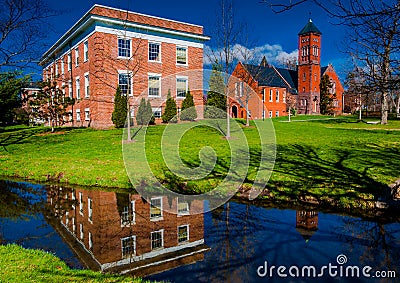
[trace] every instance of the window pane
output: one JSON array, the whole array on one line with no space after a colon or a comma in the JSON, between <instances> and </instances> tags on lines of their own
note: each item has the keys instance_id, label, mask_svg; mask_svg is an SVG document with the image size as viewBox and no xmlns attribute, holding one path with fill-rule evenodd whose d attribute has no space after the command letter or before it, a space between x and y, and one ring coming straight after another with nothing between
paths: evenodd
<instances>
[{"instance_id":1,"label":"window pane","mask_svg":"<svg viewBox=\"0 0 400 283\"><path fill-rule=\"evenodd\" d=\"M187 64L187 58L186 54L187 54L186 50L188 50L184 47L177 47L176 51L177 59L177 64Z\"/></svg>"},{"instance_id":2,"label":"window pane","mask_svg":"<svg viewBox=\"0 0 400 283\"><path fill-rule=\"evenodd\" d=\"M150 75L148 84L149 86L149 96L160 96L160 78L156 76L151 76Z\"/></svg>"},{"instance_id":3,"label":"window pane","mask_svg":"<svg viewBox=\"0 0 400 283\"><path fill-rule=\"evenodd\" d=\"M122 256L125 258L132 256L130 255L135 255L135 237L133 236L131 237L121 239L122 249Z\"/></svg>"},{"instance_id":4,"label":"window pane","mask_svg":"<svg viewBox=\"0 0 400 283\"><path fill-rule=\"evenodd\" d=\"M130 75L128 74L119 74L119 86L122 94L129 95L131 94L130 81Z\"/></svg>"},{"instance_id":5,"label":"window pane","mask_svg":"<svg viewBox=\"0 0 400 283\"><path fill-rule=\"evenodd\" d=\"M177 79L177 97L186 97L187 83L187 79Z\"/></svg>"},{"instance_id":6,"label":"window pane","mask_svg":"<svg viewBox=\"0 0 400 283\"><path fill-rule=\"evenodd\" d=\"M156 43L149 43L149 60L152 61L160 61L160 44Z\"/></svg>"},{"instance_id":7,"label":"window pane","mask_svg":"<svg viewBox=\"0 0 400 283\"><path fill-rule=\"evenodd\" d=\"M181 226L179 227L178 228L178 243L179 243L183 242L188 241L188 226Z\"/></svg>"},{"instance_id":8,"label":"window pane","mask_svg":"<svg viewBox=\"0 0 400 283\"><path fill-rule=\"evenodd\" d=\"M151 241L152 249L162 248L163 246L162 231L158 231L156 232L152 232L151 235Z\"/></svg>"},{"instance_id":9,"label":"window pane","mask_svg":"<svg viewBox=\"0 0 400 283\"><path fill-rule=\"evenodd\" d=\"M155 218L160 217L162 216L161 207L161 198L154 198L156 199L151 199L150 216L151 218Z\"/></svg>"},{"instance_id":10,"label":"window pane","mask_svg":"<svg viewBox=\"0 0 400 283\"><path fill-rule=\"evenodd\" d=\"M118 56L121 57L130 57L130 40L126 39L118 39Z\"/></svg>"}]
</instances>

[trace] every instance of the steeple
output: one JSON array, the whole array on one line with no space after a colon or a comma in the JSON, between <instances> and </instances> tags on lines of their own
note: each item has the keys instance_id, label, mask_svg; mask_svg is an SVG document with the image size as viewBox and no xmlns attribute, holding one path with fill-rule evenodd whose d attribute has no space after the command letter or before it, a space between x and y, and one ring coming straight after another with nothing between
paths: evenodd
<instances>
[{"instance_id":1,"label":"steeple","mask_svg":"<svg viewBox=\"0 0 400 283\"><path fill-rule=\"evenodd\" d=\"M313 33L317 34L322 35L321 31L318 29L312 21L311 17L309 20L309 21L298 34L299 36L301 35L310 34L308 33Z\"/></svg>"}]
</instances>

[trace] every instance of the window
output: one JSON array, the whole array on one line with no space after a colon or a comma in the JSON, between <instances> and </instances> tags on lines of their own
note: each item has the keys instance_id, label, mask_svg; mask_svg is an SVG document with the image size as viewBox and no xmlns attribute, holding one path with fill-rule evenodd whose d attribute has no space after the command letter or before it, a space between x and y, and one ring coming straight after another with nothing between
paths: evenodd
<instances>
[{"instance_id":1,"label":"window","mask_svg":"<svg viewBox=\"0 0 400 283\"><path fill-rule=\"evenodd\" d=\"M265 110L263 110L262 113L262 119L266 118L265 117Z\"/></svg>"},{"instance_id":2,"label":"window","mask_svg":"<svg viewBox=\"0 0 400 283\"><path fill-rule=\"evenodd\" d=\"M61 61L61 73L63 76L65 72L64 71L65 66L64 65L64 58L62 58Z\"/></svg>"},{"instance_id":3,"label":"window","mask_svg":"<svg viewBox=\"0 0 400 283\"><path fill-rule=\"evenodd\" d=\"M262 102L265 102L266 90L267 89L263 89L262 96Z\"/></svg>"},{"instance_id":4,"label":"window","mask_svg":"<svg viewBox=\"0 0 400 283\"><path fill-rule=\"evenodd\" d=\"M83 213L83 196L82 192L79 192L79 210L82 215ZM78 114L78 109L77 112Z\"/></svg>"},{"instance_id":5,"label":"window","mask_svg":"<svg viewBox=\"0 0 400 283\"><path fill-rule=\"evenodd\" d=\"M153 219L162 217L162 198L160 197L158 198L152 198L150 204L150 218Z\"/></svg>"},{"instance_id":6,"label":"window","mask_svg":"<svg viewBox=\"0 0 400 283\"><path fill-rule=\"evenodd\" d=\"M76 48L75 51L75 65L76 67L79 66L79 48Z\"/></svg>"},{"instance_id":7,"label":"window","mask_svg":"<svg viewBox=\"0 0 400 283\"><path fill-rule=\"evenodd\" d=\"M89 54L88 51L88 41L85 41L84 44L84 62L88 61Z\"/></svg>"},{"instance_id":8,"label":"window","mask_svg":"<svg viewBox=\"0 0 400 283\"><path fill-rule=\"evenodd\" d=\"M93 221L92 216L93 211L92 208L92 199L88 198L88 219L91 223Z\"/></svg>"},{"instance_id":9,"label":"window","mask_svg":"<svg viewBox=\"0 0 400 283\"><path fill-rule=\"evenodd\" d=\"M129 58L131 55L131 40L127 39L118 38L118 56L121 57Z\"/></svg>"},{"instance_id":10,"label":"window","mask_svg":"<svg viewBox=\"0 0 400 283\"><path fill-rule=\"evenodd\" d=\"M132 95L131 86L132 86L131 79L131 74L128 72L124 71L120 71L119 76L119 86L122 94L127 95Z\"/></svg>"},{"instance_id":11,"label":"window","mask_svg":"<svg viewBox=\"0 0 400 283\"><path fill-rule=\"evenodd\" d=\"M149 75L148 80L148 92L149 96L156 97L160 97L161 91L160 92L161 84L160 76L158 75Z\"/></svg>"},{"instance_id":12,"label":"window","mask_svg":"<svg viewBox=\"0 0 400 283\"><path fill-rule=\"evenodd\" d=\"M67 210L65 215L66 215L65 225L68 226L69 224L69 213Z\"/></svg>"},{"instance_id":13,"label":"window","mask_svg":"<svg viewBox=\"0 0 400 283\"><path fill-rule=\"evenodd\" d=\"M273 91L274 90L270 89L269 98L269 102L273 102Z\"/></svg>"},{"instance_id":14,"label":"window","mask_svg":"<svg viewBox=\"0 0 400 283\"><path fill-rule=\"evenodd\" d=\"M58 64L58 61L56 61L55 64L55 74L57 78L59 74Z\"/></svg>"},{"instance_id":15,"label":"window","mask_svg":"<svg viewBox=\"0 0 400 283\"><path fill-rule=\"evenodd\" d=\"M161 108L152 108L153 116L156 118L161 118L162 114L162 112Z\"/></svg>"},{"instance_id":16,"label":"window","mask_svg":"<svg viewBox=\"0 0 400 283\"><path fill-rule=\"evenodd\" d=\"M179 200L179 197L178 200L178 205L177 203L178 211L178 215L185 215L189 214L189 206L188 202L182 201L184 200Z\"/></svg>"},{"instance_id":17,"label":"window","mask_svg":"<svg viewBox=\"0 0 400 283\"><path fill-rule=\"evenodd\" d=\"M72 98L73 94L72 86L72 82L70 79L68 82L68 86L69 98Z\"/></svg>"},{"instance_id":18,"label":"window","mask_svg":"<svg viewBox=\"0 0 400 283\"><path fill-rule=\"evenodd\" d=\"M189 239L189 225L183 225L178 227L178 243L180 243L187 242Z\"/></svg>"},{"instance_id":19,"label":"window","mask_svg":"<svg viewBox=\"0 0 400 283\"><path fill-rule=\"evenodd\" d=\"M187 77L178 77L176 80L177 98L184 98L186 97L186 93L188 89L188 81Z\"/></svg>"},{"instance_id":20,"label":"window","mask_svg":"<svg viewBox=\"0 0 400 283\"><path fill-rule=\"evenodd\" d=\"M83 224L80 224L80 240L82 240L83 242L84 236Z\"/></svg>"},{"instance_id":21,"label":"window","mask_svg":"<svg viewBox=\"0 0 400 283\"><path fill-rule=\"evenodd\" d=\"M71 198L72 200L72 209L75 210L75 202L76 198L75 197L75 192L73 189ZM78 113L78 110L77 111Z\"/></svg>"},{"instance_id":22,"label":"window","mask_svg":"<svg viewBox=\"0 0 400 283\"><path fill-rule=\"evenodd\" d=\"M123 258L128 258L136 254L136 236L131 236L129 237L123 238L121 239L122 255Z\"/></svg>"},{"instance_id":23,"label":"window","mask_svg":"<svg viewBox=\"0 0 400 283\"><path fill-rule=\"evenodd\" d=\"M176 59L177 64L187 65L187 47L177 47L176 50Z\"/></svg>"},{"instance_id":24,"label":"window","mask_svg":"<svg viewBox=\"0 0 400 283\"><path fill-rule=\"evenodd\" d=\"M90 109L89 108L85 108L85 121L90 121Z\"/></svg>"},{"instance_id":25,"label":"window","mask_svg":"<svg viewBox=\"0 0 400 283\"><path fill-rule=\"evenodd\" d=\"M284 89L283 94L283 102L286 103L286 92Z\"/></svg>"},{"instance_id":26,"label":"window","mask_svg":"<svg viewBox=\"0 0 400 283\"><path fill-rule=\"evenodd\" d=\"M88 233L89 243L89 249L92 250L93 248L93 243L92 236L91 232Z\"/></svg>"},{"instance_id":27,"label":"window","mask_svg":"<svg viewBox=\"0 0 400 283\"><path fill-rule=\"evenodd\" d=\"M152 250L155 249L163 248L163 230L158 230L160 231L151 232L151 246Z\"/></svg>"},{"instance_id":28,"label":"window","mask_svg":"<svg viewBox=\"0 0 400 283\"><path fill-rule=\"evenodd\" d=\"M126 226L130 224L135 222L135 202L133 201L132 200L129 206L124 206L122 211L121 218L121 224L122 226Z\"/></svg>"},{"instance_id":29,"label":"window","mask_svg":"<svg viewBox=\"0 0 400 283\"><path fill-rule=\"evenodd\" d=\"M161 62L161 56L160 47L160 43L151 43L150 41L149 46L149 61L152 61Z\"/></svg>"},{"instance_id":30,"label":"window","mask_svg":"<svg viewBox=\"0 0 400 283\"><path fill-rule=\"evenodd\" d=\"M276 111L275 113L275 117L279 117L279 111Z\"/></svg>"},{"instance_id":31,"label":"window","mask_svg":"<svg viewBox=\"0 0 400 283\"><path fill-rule=\"evenodd\" d=\"M279 90L276 90L276 102L279 102Z\"/></svg>"},{"instance_id":32,"label":"window","mask_svg":"<svg viewBox=\"0 0 400 283\"><path fill-rule=\"evenodd\" d=\"M270 111L269 112L269 118L270 118L274 117L272 116L273 114L272 113L274 112Z\"/></svg>"},{"instance_id":33,"label":"window","mask_svg":"<svg viewBox=\"0 0 400 283\"><path fill-rule=\"evenodd\" d=\"M68 55L68 71L71 71L72 67L72 56L70 52Z\"/></svg>"},{"instance_id":34,"label":"window","mask_svg":"<svg viewBox=\"0 0 400 283\"><path fill-rule=\"evenodd\" d=\"M75 217L72 217L72 224L73 234L76 234L76 228Z\"/></svg>"},{"instance_id":35,"label":"window","mask_svg":"<svg viewBox=\"0 0 400 283\"><path fill-rule=\"evenodd\" d=\"M76 98L79 99L80 99L80 79L78 76L76 79Z\"/></svg>"},{"instance_id":36,"label":"window","mask_svg":"<svg viewBox=\"0 0 400 283\"><path fill-rule=\"evenodd\" d=\"M90 91L89 86L89 75L87 72L84 77L85 79L85 98L89 98L90 94L89 89Z\"/></svg>"}]
</instances>

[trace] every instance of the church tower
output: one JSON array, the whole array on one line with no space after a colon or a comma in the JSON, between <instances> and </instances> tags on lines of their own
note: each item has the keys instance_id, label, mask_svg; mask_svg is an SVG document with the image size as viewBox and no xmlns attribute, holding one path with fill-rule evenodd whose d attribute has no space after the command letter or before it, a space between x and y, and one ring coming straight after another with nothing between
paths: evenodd
<instances>
[{"instance_id":1,"label":"church tower","mask_svg":"<svg viewBox=\"0 0 400 283\"><path fill-rule=\"evenodd\" d=\"M321 36L322 34L310 19L308 23L304 27L298 34L298 102L297 100L298 108L300 114L320 114L320 109L319 103L320 101L320 93L319 86L321 78L320 52L321 48Z\"/></svg>"}]
</instances>

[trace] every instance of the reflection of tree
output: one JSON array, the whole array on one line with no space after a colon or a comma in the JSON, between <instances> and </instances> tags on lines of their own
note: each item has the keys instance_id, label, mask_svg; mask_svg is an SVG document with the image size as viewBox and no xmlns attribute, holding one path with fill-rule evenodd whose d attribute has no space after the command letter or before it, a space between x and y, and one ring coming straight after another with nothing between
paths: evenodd
<instances>
[{"instance_id":1,"label":"reflection of tree","mask_svg":"<svg viewBox=\"0 0 400 283\"><path fill-rule=\"evenodd\" d=\"M376 270L395 270L398 274L400 271L398 264L400 260L400 247L398 237L400 230L392 228L389 224L385 224L381 222L360 221L358 218L344 218L344 233L340 233L338 237L343 239L346 243L350 244L352 250L356 246L360 246L360 242L365 248L359 259L362 264L371 266Z\"/></svg>"},{"instance_id":2,"label":"reflection of tree","mask_svg":"<svg viewBox=\"0 0 400 283\"><path fill-rule=\"evenodd\" d=\"M39 185L37 188L35 188L25 183L16 182L12 182L0 180L0 189L1 193L0 204L0 218L8 218L12 220L24 219L28 216L32 216L38 212L42 206L45 199L43 198L44 192Z\"/></svg>"}]
</instances>

